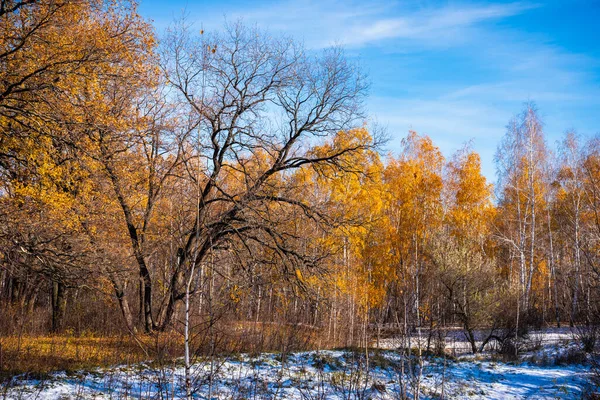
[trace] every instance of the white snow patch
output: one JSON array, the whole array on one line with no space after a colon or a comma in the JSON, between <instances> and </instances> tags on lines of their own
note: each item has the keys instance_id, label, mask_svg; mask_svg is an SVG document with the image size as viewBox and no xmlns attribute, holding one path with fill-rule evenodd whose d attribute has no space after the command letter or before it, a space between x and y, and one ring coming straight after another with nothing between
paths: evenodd
<instances>
[{"instance_id":1,"label":"white snow patch","mask_svg":"<svg viewBox=\"0 0 600 400\"><path fill-rule=\"evenodd\" d=\"M210 362L200 362L194 365L194 398L208 399L209 391L214 399L246 398L269 399L356 399L361 398L396 399L405 384L409 393L414 384L410 374L402 374L402 360L406 361L399 352L383 350L369 355L370 373L366 378L364 372L365 354L342 351L321 351L292 353L284 361L279 354L263 354L257 357L242 355L219 360L213 364L214 373L212 383L209 378ZM439 398L443 391L446 398L459 399L547 399L570 399L578 397L585 386L589 368L581 365L553 366L541 366L530 363L511 364L470 356L455 361L439 358L431 358L423 364L421 390L425 399ZM142 363L133 367L118 367L68 376L63 373L54 374L48 381L19 380L6 393L6 399L117 399L184 398L184 369L180 366L157 368ZM552 355L562 350L541 349ZM405 371L409 368L405 362Z\"/></svg>"}]
</instances>

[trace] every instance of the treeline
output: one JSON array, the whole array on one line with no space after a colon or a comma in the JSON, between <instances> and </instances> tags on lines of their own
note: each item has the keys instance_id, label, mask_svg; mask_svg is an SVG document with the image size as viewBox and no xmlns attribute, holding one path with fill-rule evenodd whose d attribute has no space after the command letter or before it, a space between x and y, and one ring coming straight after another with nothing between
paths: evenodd
<instances>
[{"instance_id":1,"label":"treeline","mask_svg":"<svg viewBox=\"0 0 600 400\"><path fill-rule=\"evenodd\" d=\"M158 42L150 25L136 14L135 4L97 1L7 1L0 10L0 335L73 331L101 334L180 331L188 313L193 333L205 333L212 349L227 335L250 341L248 332L273 331L312 336L321 345L365 345L391 329L407 334L426 328L431 336L448 326L462 326L478 352L474 330L487 329L488 339L547 324L594 325L598 320L598 269L600 261L600 141L566 134L555 155L548 149L536 109L531 103L510 122L496 157L500 184L494 189L481 173L480 157L467 146L447 161L428 137L409 132L398 155L380 156L382 140L367 132L362 104L368 84L360 71L336 48L315 55L290 40L233 23L218 34L192 31L186 21L177 22Z\"/></svg>"},{"instance_id":2,"label":"treeline","mask_svg":"<svg viewBox=\"0 0 600 400\"><path fill-rule=\"evenodd\" d=\"M358 340L373 340L391 327L408 336L421 328L427 330L428 347L445 334L444 328L457 326L463 329L475 353L491 340L502 342L533 329L563 325L593 328L598 322L598 264L600 260L598 212L600 204L600 142L597 137L585 141L572 132L566 132L553 154L546 145L541 121L533 104L527 104L522 113L511 120L496 155L499 183L495 190L482 174L479 155L466 146L446 161L430 138L412 132L405 138L399 156L389 156L383 166L377 157L371 164L360 160L375 177L365 182L346 174L324 184L338 201L334 207L345 214L358 213L363 224L343 227L328 237L335 256L326 262L335 284L327 291L330 308L322 320L314 319L314 324L327 327L328 333L348 344L357 342L355 325L365 324ZM336 325L343 327L340 338L335 336Z\"/></svg>"}]
</instances>

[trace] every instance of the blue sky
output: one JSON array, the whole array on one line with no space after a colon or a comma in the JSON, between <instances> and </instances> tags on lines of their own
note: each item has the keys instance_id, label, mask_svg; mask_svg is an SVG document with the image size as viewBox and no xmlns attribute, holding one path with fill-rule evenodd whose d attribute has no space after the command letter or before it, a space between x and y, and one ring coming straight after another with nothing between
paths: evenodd
<instances>
[{"instance_id":1,"label":"blue sky","mask_svg":"<svg viewBox=\"0 0 600 400\"><path fill-rule=\"evenodd\" d=\"M533 2L416 1L355 1L314 0L274 1L175 0L171 1L141 0L140 13L153 21L159 33L185 10L193 22L207 30L220 29L226 20L242 19L249 24L256 24L274 33L282 32L304 42L307 47L316 50L334 44L343 44L350 58L356 58L370 78L371 88L367 105L371 120L386 128L391 139L387 150L398 152L401 138L411 129L430 136L448 157L469 140L482 157L483 170L488 179L495 181L494 153L510 117L520 111L525 101L535 101L544 122L548 144L552 147L567 129L574 129L583 136L592 136L600 131L600 0L585 0Z\"/></svg>"}]
</instances>

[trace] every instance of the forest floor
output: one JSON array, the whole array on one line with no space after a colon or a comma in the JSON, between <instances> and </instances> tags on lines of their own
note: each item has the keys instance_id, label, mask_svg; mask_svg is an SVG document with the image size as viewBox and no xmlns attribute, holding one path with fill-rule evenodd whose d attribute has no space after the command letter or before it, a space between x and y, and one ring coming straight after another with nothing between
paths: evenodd
<instances>
[{"instance_id":1,"label":"forest floor","mask_svg":"<svg viewBox=\"0 0 600 400\"><path fill-rule=\"evenodd\" d=\"M421 374L416 373L417 359L412 357L409 364L398 349L370 349L367 359L365 350L334 350L291 353L284 357L281 353L266 353L253 356L242 354L210 360L197 360L192 369L194 397L204 399L398 399L405 391L409 393L419 384L422 398L475 399L577 399L590 389L590 359L573 339L559 337L558 341L542 344L535 349L523 352L516 360L508 361L490 352L485 354L441 357L429 356L424 358ZM15 399L90 399L95 398L118 399L184 398L184 369L181 363L161 365L154 363L139 363L134 365L87 371L53 373L43 379L28 379L16 377L0 391L0 398ZM556 337L557 332L548 332L548 337Z\"/></svg>"}]
</instances>

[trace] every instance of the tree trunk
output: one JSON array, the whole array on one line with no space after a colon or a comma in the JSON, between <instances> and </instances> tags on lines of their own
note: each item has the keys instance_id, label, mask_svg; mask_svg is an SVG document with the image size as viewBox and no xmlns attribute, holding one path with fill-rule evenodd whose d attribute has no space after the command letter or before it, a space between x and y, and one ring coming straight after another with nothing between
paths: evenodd
<instances>
[{"instance_id":1,"label":"tree trunk","mask_svg":"<svg viewBox=\"0 0 600 400\"><path fill-rule=\"evenodd\" d=\"M129 303L125 295L123 286L119 282L116 277L113 273L109 272L108 274L114 290L120 309L124 319L126 326L131 333L136 333L137 331L135 326L133 317Z\"/></svg>"},{"instance_id":2,"label":"tree trunk","mask_svg":"<svg viewBox=\"0 0 600 400\"><path fill-rule=\"evenodd\" d=\"M66 306L65 287L63 283L54 281L52 285L52 333L58 333L62 329Z\"/></svg>"}]
</instances>

